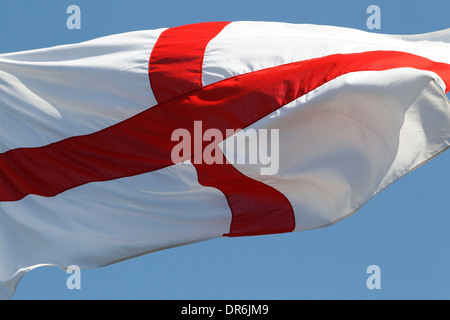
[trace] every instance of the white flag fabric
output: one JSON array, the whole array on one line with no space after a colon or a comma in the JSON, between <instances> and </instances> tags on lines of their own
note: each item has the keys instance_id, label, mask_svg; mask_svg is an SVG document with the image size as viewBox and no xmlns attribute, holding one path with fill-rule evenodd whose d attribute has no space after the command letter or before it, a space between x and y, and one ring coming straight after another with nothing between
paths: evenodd
<instances>
[{"instance_id":1,"label":"white flag fabric","mask_svg":"<svg viewBox=\"0 0 450 320\"><path fill-rule=\"evenodd\" d=\"M258 235L308 230L330 225L352 214L388 185L448 148L450 144L450 104L446 94L450 87L450 29L427 34L406 36L378 34L338 27L264 22L210 22L109 36L82 43L0 55L0 298L11 298L20 279L31 269L41 266L95 268L154 251L219 237ZM252 143L234 146L240 135ZM174 155L185 141L190 148Z\"/></svg>"}]
</instances>

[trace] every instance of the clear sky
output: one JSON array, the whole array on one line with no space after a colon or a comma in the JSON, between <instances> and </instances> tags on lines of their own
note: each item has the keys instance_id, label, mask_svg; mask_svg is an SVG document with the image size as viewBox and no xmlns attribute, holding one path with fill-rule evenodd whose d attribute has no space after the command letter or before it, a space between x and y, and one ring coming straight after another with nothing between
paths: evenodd
<instances>
[{"instance_id":1,"label":"clear sky","mask_svg":"<svg viewBox=\"0 0 450 320\"><path fill-rule=\"evenodd\" d=\"M447 151L388 187L354 215L332 226L312 231L266 236L218 239L157 252L98 269L81 271L81 290L69 290L66 285L67 275L64 270L54 267L38 268L27 274L19 284L14 299L450 299L450 151ZM192 0L188 1L120 0L46 0L36 1L14 0L0 3L0 53L18 51L78 42L102 36L136 30L161 28L206 21L221 21L256 20L335 25L389 34L410 34L430 32L450 27L450 1L431 2L420 0L397 1L333 0L304 1L300 0ZM69 5L78 5L81 10L81 30L69 30L66 26L67 15L66 10ZM367 30L366 21L370 15L365 12L369 5L378 5L381 10L381 30ZM369 290L366 285L367 268L372 265L380 266L381 289Z\"/></svg>"}]
</instances>

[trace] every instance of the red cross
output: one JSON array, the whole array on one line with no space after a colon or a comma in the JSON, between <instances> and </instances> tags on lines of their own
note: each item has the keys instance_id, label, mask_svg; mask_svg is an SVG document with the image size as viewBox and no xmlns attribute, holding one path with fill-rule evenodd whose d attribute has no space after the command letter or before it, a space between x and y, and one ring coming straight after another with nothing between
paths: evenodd
<instances>
[{"instance_id":1,"label":"red cross","mask_svg":"<svg viewBox=\"0 0 450 320\"><path fill-rule=\"evenodd\" d=\"M291 204L282 193L263 183L245 176L225 161L220 164L197 164L191 161L197 170L199 181L202 185L217 188L223 192L229 204L232 214L232 219L229 236L250 235L287 232L292 231L295 227L295 219ZM206 46L229 22L220 22L189 25L168 29L162 33L152 51L149 66L150 81L155 97L159 103L202 89L202 72L203 58ZM209 128L220 128L224 134L226 129L239 129L243 119L227 120L217 116L212 109L220 107L218 105L205 105L205 101L198 100L196 104L188 104L182 113L172 115L185 122L181 128L191 128L194 120L199 120ZM234 101L229 106L238 113L242 103ZM222 98L232 97L234 93L225 86ZM205 109L205 113L200 114L194 111L198 108ZM226 119L234 115L227 112L223 115ZM243 114L244 118L255 120L252 116ZM219 101L214 99L215 104Z\"/></svg>"},{"instance_id":2,"label":"red cross","mask_svg":"<svg viewBox=\"0 0 450 320\"><path fill-rule=\"evenodd\" d=\"M274 111L325 83L349 72L386 70L396 68L407 67L432 71L439 75L450 88L450 65L436 62L409 53L390 51L378 51L350 54L339 54L282 65L233 77L204 87L201 80L204 49L209 41L219 33L228 23L197 24L168 29L162 33L153 50L149 66L150 83L158 104L126 120L92 134L71 137L45 146L34 148L18 148L0 154L0 201L17 201L30 194L51 197L71 188L95 181L105 181L154 171L173 165L170 152L177 143L170 140L172 132L179 128L187 129L193 135L195 121L202 121L203 129L215 128L220 130L225 138L227 129L245 128ZM229 236L268 234L293 231L296 223L292 207L286 197L272 187L243 175L231 165L226 164L195 164L199 181L202 185L218 188L224 193L232 212L232 221Z\"/></svg>"}]
</instances>

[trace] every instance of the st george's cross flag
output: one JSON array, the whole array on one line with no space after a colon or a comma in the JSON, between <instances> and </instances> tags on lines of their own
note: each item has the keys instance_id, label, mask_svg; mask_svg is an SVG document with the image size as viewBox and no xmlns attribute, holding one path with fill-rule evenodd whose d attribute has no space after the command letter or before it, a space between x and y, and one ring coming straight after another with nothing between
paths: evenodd
<instances>
[{"instance_id":1,"label":"st george's cross flag","mask_svg":"<svg viewBox=\"0 0 450 320\"><path fill-rule=\"evenodd\" d=\"M207 22L176 27L114 35L81 43L0 55L0 298L11 298L19 281L31 269L41 266L95 268L154 251L215 238L271 234L314 229L330 225L352 214L390 184L448 148L450 144L450 104L446 95L450 87L450 29L421 35L385 35L338 27L265 22ZM243 136L244 144L230 143Z\"/></svg>"}]
</instances>

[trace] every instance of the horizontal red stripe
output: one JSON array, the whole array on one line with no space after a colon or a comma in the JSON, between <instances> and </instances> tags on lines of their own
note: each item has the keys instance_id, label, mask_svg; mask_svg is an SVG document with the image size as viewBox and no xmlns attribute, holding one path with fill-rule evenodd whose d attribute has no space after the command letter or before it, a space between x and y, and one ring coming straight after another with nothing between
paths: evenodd
<instances>
[{"instance_id":1,"label":"horizontal red stripe","mask_svg":"<svg viewBox=\"0 0 450 320\"><path fill-rule=\"evenodd\" d=\"M164 168L172 164L170 154L177 142L171 142L171 133L178 128L187 128L193 136L193 124L195 120L203 120L203 129L214 128L220 129L224 135L226 129L244 128L304 94L339 76L350 72L370 70L384 70L403 67L409 67L433 71L440 75L449 87L450 65L436 62L407 53L378 51L352 54L341 54L288 64L234 77L205 87L160 104L122 122L90 135L72 137L46 146L35 148L19 148L0 154L0 201L16 201L30 194L45 196L54 196L66 190L94 181L105 181L130 176Z\"/></svg>"},{"instance_id":2,"label":"horizontal red stripe","mask_svg":"<svg viewBox=\"0 0 450 320\"><path fill-rule=\"evenodd\" d=\"M201 165L196 163L195 159L191 159L197 170L199 182L204 186L216 188L222 191L228 202L232 215L232 219L228 236L266 234L272 233L289 232L295 228L295 217L292 206L282 193L263 183L245 176L229 164L213 165ZM155 97L161 102L196 89L202 87L202 62L205 49L208 43L227 23L208 23L206 24L194 24L166 30L159 38L152 52L149 71L150 80ZM218 157L224 157L221 153Z\"/></svg>"}]
</instances>

